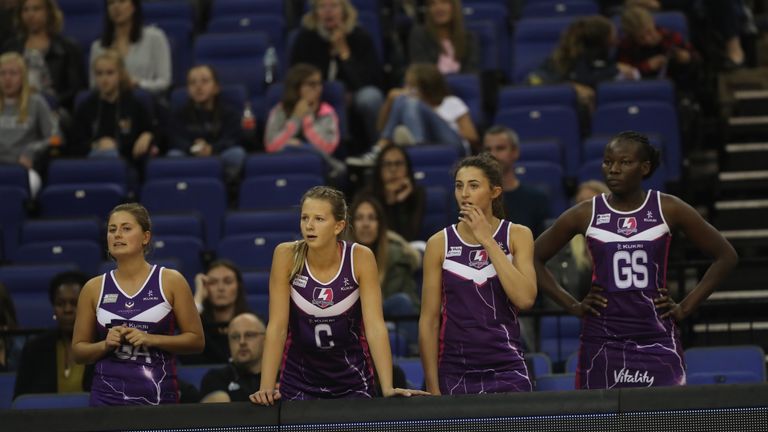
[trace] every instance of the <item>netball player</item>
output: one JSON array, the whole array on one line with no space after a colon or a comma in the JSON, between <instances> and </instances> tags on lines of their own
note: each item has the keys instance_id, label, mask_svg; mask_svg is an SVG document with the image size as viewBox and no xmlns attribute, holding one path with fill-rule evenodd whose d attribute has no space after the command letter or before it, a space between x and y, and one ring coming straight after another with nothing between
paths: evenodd
<instances>
[{"instance_id":1,"label":"netball player","mask_svg":"<svg viewBox=\"0 0 768 432\"><path fill-rule=\"evenodd\" d=\"M375 364L383 396L420 394L424 392L392 388L392 362L387 329L383 319L381 295L374 255L366 246L339 240L347 225L347 207L342 193L329 187L317 186L307 191L302 198L300 224L303 240L278 245L274 251L269 288L269 322L267 327L260 390L249 397L253 403L271 406L277 400L303 400L325 398L371 398L376 392L372 369ZM276 383L280 368L279 391Z\"/></svg>"},{"instance_id":2,"label":"netball player","mask_svg":"<svg viewBox=\"0 0 768 432\"><path fill-rule=\"evenodd\" d=\"M117 205L109 215L107 238L109 253L117 263L117 269L96 277L87 282L79 296L72 344L75 361L79 363L95 363L90 398L90 405L154 405L178 402L179 396L176 374L175 354L199 353L205 347L201 322L189 287L183 276L176 271L149 264L144 257L151 237L151 223L148 212L139 203Z\"/></svg>"},{"instance_id":3,"label":"netball player","mask_svg":"<svg viewBox=\"0 0 768 432\"><path fill-rule=\"evenodd\" d=\"M455 173L455 196L460 208L459 222L436 233L428 240L424 259L422 303L419 325L419 338L427 391L432 394L456 394L531 391L531 384L520 345L518 310L531 308L536 298L536 278L533 263L533 241L531 231L526 227L503 220L501 171L498 162L487 153L461 160Z\"/></svg>"},{"instance_id":4,"label":"netball player","mask_svg":"<svg viewBox=\"0 0 768 432\"><path fill-rule=\"evenodd\" d=\"M576 205L562 214L535 242L535 259L539 287L572 314L583 317L582 331L576 382L576 388L600 388L681 385L686 382L683 352L676 323L691 314L713 291L737 263L737 256L731 245L689 205L673 196L642 188L641 181L651 176L659 164L659 152L650 145L646 136L632 131L619 133L605 147L602 170L611 194L602 194ZM695 288L678 304L668 295L666 282L667 262L671 232L680 228L688 239L702 251L714 257L714 261ZM591 290L582 301L575 299L554 280L544 264L575 235L584 233L594 265Z\"/></svg>"}]
</instances>

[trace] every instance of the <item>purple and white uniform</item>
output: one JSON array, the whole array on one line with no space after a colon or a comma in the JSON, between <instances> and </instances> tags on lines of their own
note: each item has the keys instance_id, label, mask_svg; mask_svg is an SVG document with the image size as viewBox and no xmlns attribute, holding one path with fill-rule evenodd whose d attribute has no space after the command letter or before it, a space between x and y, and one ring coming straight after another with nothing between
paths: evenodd
<instances>
[{"instance_id":1,"label":"purple and white uniform","mask_svg":"<svg viewBox=\"0 0 768 432\"><path fill-rule=\"evenodd\" d=\"M656 308L653 299L659 296L658 288L666 287L667 263L671 234L661 209L660 194L656 191L649 190L644 204L636 210L623 212L611 208L604 194L593 198L592 218L586 233L587 244L594 263L592 283L603 288L602 294L608 299L607 307L600 310L601 316L584 315L576 383L576 388L591 389L683 385L686 381L683 353L678 330L673 318L659 318L664 311Z\"/></svg>"},{"instance_id":2,"label":"purple and white uniform","mask_svg":"<svg viewBox=\"0 0 768 432\"><path fill-rule=\"evenodd\" d=\"M303 400L323 398L369 398L374 395L375 389L372 364L364 331L359 285L354 273L354 251L357 244L341 241L339 245L342 254L340 267L335 276L328 282L321 282L314 277L306 261L300 273L291 282L291 297L288 334L283 357L280 380L280 393L285 400Z\"/></svg>"},{"instance_id":3,"label":"purple and white uniform","mask_svg":"<svg viewBox=\"0 0 768 432\"><path fill-rule=\"evenodd\" d=\"M175 356L168 352L153 348L137 348L127 343L95 363L90 399L90 406L111 405L154 405L178 402L179 395L176 374ZM104 275L96 312L98 340L105 340L109 327L121 325L136 328L151 334L175 335L176 321L171 305L163 294L162 279L163 268L154 264L147 279L137 293L132 296L127 295L119 286L114 276L114 270Z\"/></svg>"},{"instance_id":4,"label":"purple and white uniform","mask_svg":"<svg viewBox=\"0 0 768 432\"><path fill-rule=\"evenodd\" d=\"M485 249L479 245L468 244L459 235L455 224L444 229L445 243L444 259L442 267L442 314L439 341L438 375L441 394L468 394L531 391L531 383L520 345L520 332L517 309L508 298ZM511 262L513 258L508 243L511 223L502 219L493 237Z\"/></svg>"}]
</instances>

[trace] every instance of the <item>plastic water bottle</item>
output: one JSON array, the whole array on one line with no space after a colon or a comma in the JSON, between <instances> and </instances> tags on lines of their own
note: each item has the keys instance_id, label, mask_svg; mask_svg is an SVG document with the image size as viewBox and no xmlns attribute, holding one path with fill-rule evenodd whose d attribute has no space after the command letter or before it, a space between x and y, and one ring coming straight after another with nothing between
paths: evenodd
<instances>
[{"instance_id":1,"label":"plastic water bottle","mask_svg":"<svg viewBox=\"0 0 768 432\"><path fill-rule=\"evenodd\" d=\"M52 118L51 134L49 138L49 155L52 157L57 157L61 155L61 147L63 143L62 137L59 124L59 120L58 115L54 114L53 113Z\"/></svg>"},{"instance_id":2,"label":"plastic water bottle","mask_svg":"<svg viewBox=\"0 0 768 432\"><path fill-rule=\"evenodd\" d=\"M245 103L243 112L241 120L241 127L244 134L248 137L255 135L256 121L252 108L251 103L247 101Z\"/></svg>"},{"instance_id":3,"label":"plastic water bottle","mask_svg":"<svg viewBox=\"0 0 768 432\"><path fill-rule=\"evenodd\" d=\"M263 57L264 73L265 74L264 79L265 83L268 85L272 84L275 80L279 61L274 47L270 46L266 51Z\"/></svg>"}]
</instances>

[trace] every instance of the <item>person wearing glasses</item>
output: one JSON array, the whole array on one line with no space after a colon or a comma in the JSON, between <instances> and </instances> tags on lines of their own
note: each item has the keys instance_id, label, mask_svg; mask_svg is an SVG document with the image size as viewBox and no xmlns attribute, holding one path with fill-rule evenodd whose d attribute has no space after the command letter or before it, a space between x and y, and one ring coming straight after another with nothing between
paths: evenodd
<instances>
[{"instance_id":1,"label":"person wearing glasses","mask_svg":"<svg viewBox=\"0 0 768 432\"><path fill-rule=\"evenodd\" d=\"M264 345L265 324L258 316L252 313L243 313L238 315L230 321L227 335L231 357L229 363L224 367L209 370L203 378L201 386L202 402L217 402L248 401L250 394L258 391L261 379L261 364Z\"/></svg>"}]
</instances>

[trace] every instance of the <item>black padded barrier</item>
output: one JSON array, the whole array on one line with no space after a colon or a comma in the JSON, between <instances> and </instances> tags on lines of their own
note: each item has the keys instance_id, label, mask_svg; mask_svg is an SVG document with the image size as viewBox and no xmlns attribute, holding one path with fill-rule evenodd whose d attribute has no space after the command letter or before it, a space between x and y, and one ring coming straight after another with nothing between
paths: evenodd
<instances>
[{"instance_id":1,"label":"black padded barrier","mask_svg":"<svg viewBox=\"0 0 768 432\"><path fill-rule=\"evenodd\" d=\"M281 403L274 407L260 407L247 403L201 404L155 407L117 407L59 410L44 410L0 411L0 431L176 431L180 432L341 431L463 431L483 432L510 431L585 431L652 432L671 431L712 432L733 431L768 431L768 384L744 384L638 389L627 389L460 396L453 396L364 400L331 400Z\"/></svg>"}]
</instances>

